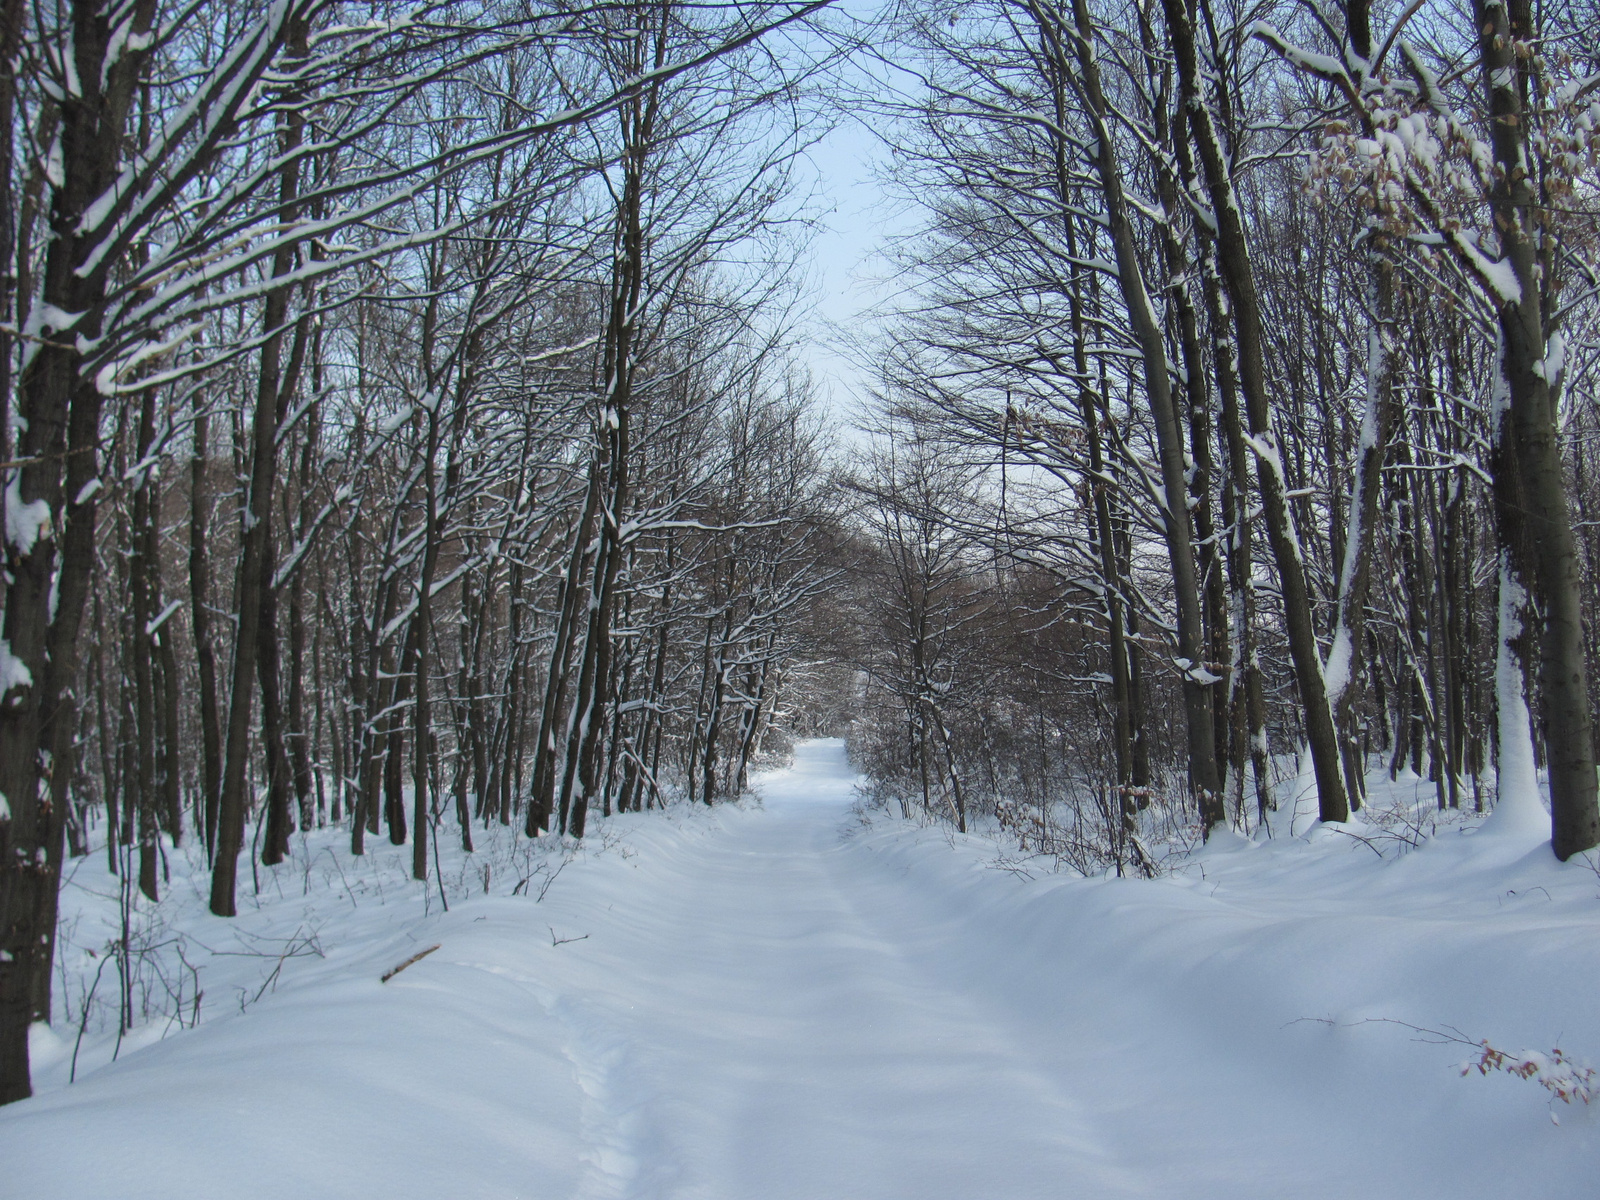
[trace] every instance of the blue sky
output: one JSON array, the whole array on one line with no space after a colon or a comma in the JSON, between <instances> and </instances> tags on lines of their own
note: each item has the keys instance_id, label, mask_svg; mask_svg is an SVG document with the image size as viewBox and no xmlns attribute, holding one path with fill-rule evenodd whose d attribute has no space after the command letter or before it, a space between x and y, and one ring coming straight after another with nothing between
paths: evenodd
<instances>
[{"instance_id":1,"label":"blue sky","mask_svg":"<svg viewBox=\"0 0 1600 1200\"><path fill-rule=\"evenodd\" d=\"M874 306L893 295L896 288L884 252L888 239L913 229L918 216L912 207L885 192L877 176L886 153L880 140L867 126L860 113L847 116L809 152L818 228L804 261L813 290L814 311L819 328L817 338L807 344L804 356L836 417L847 422L867 395L870 381L839 341L842 332L860 333ZM853 86L867 84L867 71L854 64L843 72Z\"/></svg>"}]
</instances>

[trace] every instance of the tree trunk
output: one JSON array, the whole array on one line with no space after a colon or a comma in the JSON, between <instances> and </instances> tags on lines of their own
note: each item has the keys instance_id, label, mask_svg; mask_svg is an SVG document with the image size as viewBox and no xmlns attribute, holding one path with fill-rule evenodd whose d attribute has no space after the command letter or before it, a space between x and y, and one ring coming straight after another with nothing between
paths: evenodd
<instances>
[{"instance_id":1,"label":"tree trunk","mask_svg":"<svg viewBox=\"0 0 1600 1200\"><path fill-rule=\"evenodd\" d=\"M243 845L246 810L246 781L253 696L260 643L264 593L271 588L270 534L276 467L276 435L285 391L282 352L291 288L283 283L269 291L264 305L262 346L250 448L250 478L242 519L241 556L237 586L238 620L218 824L218 844L214 860L210 907L217 916L236 916L237 857ZM289 157L279 177L280 220L292 221L299 177L299 159L291 153L301 142L303 119L295 109L284 116L280 142ZM274 253L272 277L285 278L295 266L295 247L287 241ZM305 35L303 28L296 39L303 44Z\"/></svg>"},{"instance_id":2,"label":"tree trunk","mask_svg":"<svg viewBox=\"0 0 1600 1200\"><path fill-rule=\"evenodd\" d=\"M1519 703L1519 666L1531 648L1534 614L1521 598L1530 594L1539 605L1539 710L1547 755L1552 817L1552 848L1560 861L1600 844L1600 821L1582 626L1581 575L1568 507L1557 425L1557 397L1545 369L1547 358L1546 312L1554 309L1556 259L1541 225L1534 180L1524 165L1531 160L1529 124L1522 100L1533 55L1522 53L1535 34L1529 0L1509 0L1509 5L1480 1L1474 6L1480 37L1481 69L1489 101L1491 144L1498 169L1491 199L1503 260L1510 262L1517 284L1516 294L1499 296L1500 384L1491 418L1496 436L1492 456L1496 520L1502 560L1501 706L1502 759L1508 756L1508 741L1525 742L1525 703Z\"/></svg>"},{"instance_id":3,"label":"tree trunk","mask_svg":"<svg viewBox=\"0 0 1600 1200\"><path fill-rule=\"evenodd\" d=\"M1350 817L1341 756L1316 638L1305 568L1289 505L1289 486L1275 433L1267 394L1261 318L1250 255L1223 148L1201 90L1192 11L1185 0L1163 0L1167 26L1179 73L1181 101L1189 117L1216 224L1217 259L1230 304L1237 341L1239 380L1244 397L1251 447L1258 461L1262 504L1279 577L1286 628L1318 788L1319 818L1325 821L1345 821Z\"/></svg>"},{"instance_id":4,"label":"tree trunk","mask_svg":"<svg viewBox=\"0 0 1600 1200\"><path fill-rule=\"evenodd\" d=\"M82 314L40 326L45 338L24 365L15 394L21 430L14 453L23 465L8 470L4 637L8 650L5 689L0 706L0 794L7 798L0 822L0 1104L31 1095L27 1040L40 973L49 974L62 852L64 805L56 802L55 770L64 789L72 762L78 630L94 564L95 498L102 397L92 378L80 376L81 346L99 337L110 264L88 264L105 231L84 226L84 213L115 179L133 92L148 51L132 47L101 72L113 33L106 10L89 0L71 5L73 65L80 87L60 101L59 179L54 191L40 297L53 314ZM140 42L154 20L154 0L141 0L126 14L124 27Z\"/></svg>"},{"instance_id":5,"label":"tree trunk","mask_svg":"<svg viewBox=\"0 0 1600 1200\"><path fill-rule=\"evenodd\" d=\"M591 461L583 509L573 533L566 571L560 584L560 605L547 672L545 693L541 709L529 799L526 833L530 838L549 828L556 794L555 772L558 755L557 726L566 691L571 653L580 609L590 590L583 585L584 564L601 490L601 468L597 460ZM563 816L561 832L565 833Z\"/></svg>"},{"instance_id":6,"label":"tree trunk","mask_svg":"<svg viewBox=\"0 0 1600 1200\"><path fill-rule=\"evenodd\" d=\"M1178 620L1178 668L1181 674L1188 736L1188 766L1203 826L1207 833L1225 818L1217 766L1211 689L1219 679L1205 669L1204 629L1188 513L1188 482L1184 438L1170 384L1165 343L1148 294L1122 187L1121 174L1106 117L1107 108L1101 89L1098 63L1093 52L1094 30L1085 0L1074 0L1079 74L1098 144L1095 164L1104 197L1108 230L1115 254L1118 280L1141 354L1146 392L1156 429L1163 485L1162 524L1172 569Z\"/></svg>"},{"instance_id":7,"label":"tree trunk","mask_svg":"<svg viewBox=\"0 0 1600 1200\"><path fill-rule=\"evenodd\" d=\"M262 699L261 733L267 773L266 828L260 858L264 865L273 865L284 860L289 852L289 838L294 826L290 803L291 770L286 750L281 694L281 679L277 614L277 590L267 578L260 589L260 610L256 664ZM272 540L269 531L264 573L273 570Z\"/></svg>"}]
</instances>

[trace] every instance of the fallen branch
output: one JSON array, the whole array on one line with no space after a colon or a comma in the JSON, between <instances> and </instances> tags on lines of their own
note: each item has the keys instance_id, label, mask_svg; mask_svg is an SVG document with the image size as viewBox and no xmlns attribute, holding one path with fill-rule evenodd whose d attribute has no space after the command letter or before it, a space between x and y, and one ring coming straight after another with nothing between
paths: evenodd
<instances>
[{"instance_id":1,"label":"fallen branch","mask_svg":"<svg viewBox=\"0 0 1600 1200\"><path fill-rule=\"evenodd\" d=\"M410 966L424 958L440 948L440 944L435 944L409 957L381 976L380 983L386 983L392 978Z\"/></svg>"}]
</instances>

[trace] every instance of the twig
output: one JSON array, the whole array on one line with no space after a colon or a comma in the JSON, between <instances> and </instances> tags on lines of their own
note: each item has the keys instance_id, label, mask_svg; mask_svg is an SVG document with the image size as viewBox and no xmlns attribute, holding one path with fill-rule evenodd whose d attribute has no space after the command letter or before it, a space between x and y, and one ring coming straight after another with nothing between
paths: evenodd
<instances>
[{"instance_id":1,"label":"twig","mask_svg":"<svg viewBox=\"0 0 1600 1200\"><path fill-rule=\"evenodd\" d=\"M590 935L586 934L577 937L563 938L557 938L552 926L547 926L550 931L552 939L552 947L588 939Z\"/></svg>"},{"instance_id":2,"label":"twig","mask_svg":"<svg viewBox=\"0 0 1600 1200\"><path fill-rule=\"evenodd\" d=\"M563 855L562 860L554 871L548 873L535 898L536 903L541 902L556 879L569 863L573 861L573 856L568 853Z\"/></svg>"},{"instance_id":3,"label":"twig","mask_svg":"<svg viewBox=\"0 0 1600 1200\"><path fill-rule=\"evenodd\" d=\"M1031 881L1036 877L1019 860L1002 855L984 864L986 868L1003 871L1023 879Z\"/></svg>"},{"instance_id":4,"label":"twig","mask_svg":"<svg viewBox=\"0 0 1600 1200\"><path fill-rule=\"evenodd\" d=\"M449 910L445 890L438 846L438 836L439 814L436 809L432 815L429 824L431 828L432 851L434 860L434 872L443 909L446 914Z\"/></svg>"},{"instance_id":5,"label":"twig","mask_svg":"<svg viewBox=\"0 0 1600 1200\"><path fill-rule=\"evenodd\" d=\"M380 982L385 983L407 968L440 948L440 944L435 944L409 957L387 972L380 977Z\"/></svg>"},{"instance_id":6,"label":"twig","mask_svg":"<svg viewBox=\"0 0 1600 1200\"><path fill-rule=\"evenodd\" d=\"M95 978L84 1004L80 1026L75 1043L69 1075L69 1084L75 1082L76 1066L80 1047L85 1034L93 999L106 963L111 960L109 952L100 959Z\"/></svg>"},{"instance_id":7,"label":"twig","mask_svg":"<svg viewBox=\"0 0 1600 1200\"><path fill-rule=\"evenodd\" d=\"M1501 1072L1540 1083L1556 1099L1570 1105L1575 1099L1589 1105L1600 1093L1594 1069L1572 1059L1558 1046L1547 1054L1528 1050L1514 1054L1494 1046L1486 1039L1473 1039L1451 1024L1435 1030L1392 1018L1373 1017L1341 1024L1330 1019L1308 1017L1289 1022L1286 1026L1303 1022L1324 1024L1336 1028L1350 1028L1367 1024L1386 1024L1401 1027L1419 1035L1413 1040L1432 1045L1460 1045L1470 1047L1479 1057L1458 1065L1462 1077L1475 1070L1481 1075ZM1552 1122L1560 1125L1553 1109L1550 1114Z\"/></svg>"},{"instance_id":8,"label":"twig","mask_svg":"<svg viewBox=\"0 0 1600 1200\"><path fill-rule=\"evenodd\" d=\"M1511 896L1528 895L1535 891L1543 892L1546 896L1547 902L1554 902L1547 889L1541 886L1536 886L1519 893L1513 889L1507 891L1506 896ZM1498 903L1503 908L1503 897L1501 897Z\"/></svg>"},{"instance_id":9,"label":"twig","mask_svg":"<svg viewBox=\"0 0 1600 1200\"><path fill-rule=\"evenodd\" d=\"M325 847L325 852L328 853L340 875L348 897L351 899L353 907L358 909L358 905L349 886L348 881L342 869L342 865L333 851L332 847Z\"/></svg>"},{"instance_id":10,"label":"twig","mask_svg":"<svg viewBox=\"0 0 1600 1200\"><path fill-rule=\"evenodd\" d=\"M1371 840L1336 826L1325 825L1324 828L1330 828L1335 832L1342 834L1366 845L1382 860L1384 856L1381 851Z\"/></svg>"}]
</instances>

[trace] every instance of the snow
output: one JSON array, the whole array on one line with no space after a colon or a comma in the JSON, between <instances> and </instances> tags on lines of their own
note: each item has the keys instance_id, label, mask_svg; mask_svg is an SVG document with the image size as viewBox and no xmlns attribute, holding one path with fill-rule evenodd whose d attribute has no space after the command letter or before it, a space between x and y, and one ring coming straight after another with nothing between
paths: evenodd
<instances>
[{"instance_id":1,"label":"snow","mask_svg":"<svg viewBox=\"0 0 1600 1200\"><path fill-rule=\"evenodd\" d=\"M51 510L48 502L42 498L26 503L21 498L21 472L13 469L6 488L5 519L7 540L21 557L30 554L41 537L49 537L51 529Z\"/></svg>"},{"instance_id":2,"label":"snow","mask_svg":"<svg viewBox=\"0 0 1600 1200\"><path fill-rule=\"evenodd\" d=\"M412 407L408 405L386 418L380 423L378 431L381 436L389 436L405 426L414 411Z\"/></svg>"},{"instance_id":3,"label":"snow","mask_svg":"<svg viewBox=\"0 0 1600 1200\"><path fill-rule=\"evenodd\" d=\"M1512 572L1508 551L1501 551L1499 568L1496 673L1495 678L1499 739L1498 780L1499 803L1481 833L1516 837L1548 832L1548 819L1541 803L1533 749L1529 707L1526 702L1523 666L1512 647L1524 631L1520 615L1529 598Z\"/></svg>"},{"instance_id":4,"label":"snow","mask_svg":"<svg viewBox=\"0 0 1600 1200\"><path fill-rule=\"evenodd\" d=\"M26 663L12 653L8 639L0 638L0 701L3 701L13 688L31 686L33 682L31 672Z\"/></svg>"},{"instance_id":5,"label":"snow","mask_svg":"<svg viewBox=\"0 0 1600 1200\"><path fill-rule=\"evenodd\" d=\"M1345 550L1340 569L1335 630L1325 666L1325 684L1329 705L1337 705L1349 686L1354 648L1351 636L1349 602L1357 567L1365 551L1364 543L1369 535L1363 524L1365 482L1362 467L1363 460L1377 444L1378 406L1389 349L1382 329L1376 320L1368 328L1365 386L1366 397L1352 477Z\"/></svg>"},{"instance_id":6,"label":"snow","mask_svg":"<svg viewBox=\"0 0 1600 1200\"><path fill-rule=\"evenodd\" d=\"M1347 620L1341 619L1336 628L1333 640L1328 653L1325 676L1326 694L1330 705L1337 704L1349 684L1353 647ZM1354 558L1353 553L1347 549L1346 560L1353 570ZM1351 524L1356 526L1359 517L1352 515ZM1341 601L1345 593L1341 590ZM1353 544L1347 541L1347 547Z\"/></svg>"},{"instance_id":7,"label":"snow","mask_svg":"<svg viewBox=\"0 0 1600 1200\"><path fill-rule=\"evenodd\" d=\"M1564 333L1558 329L1551 333L1548 339L1545 356L1534 368L1534 373L1545 380L1552 388L1559 387L1563 379L1566 347Z\"/></svg>"},{"instance_id":8,"label":"snow","mask_svg":"<svg viewBox=\"0 0 1600 1200\"><path fill-rule=\"evenodd\" d=\"M1521 299L1522 289L1513 264L1508 258L1490 259L1469 239L1459 232L1453 232L1449 235L1456 250L1468 260L1491 294L1491 298L1501 306L1519 303Z\"/></svg>"},{"instance_id":9,"label":"snow","mask_svg":"<svg viewBox=\"0 0 1600 1200\"><path fill-rule=\"evenodd\" d=\"M154 386L154 381L149 376L135 380L125 386L119 380L133 375L139 367L155 359L168 355L203 332L206 326L200 322L192 322L177 329L164 340L147 340L138 343L126 354L111 360L96 373L95 386L102 396L110 397L123 392L131 392ZM90 347L80 339L80 353L87 353Z\"/></svg>"},{"instance_id":10,"label":"snow","mask_svg":"<svg viewBox=\"0 0 1600 1200\"><path fill-rule=\"evenodd\" d=\"M1182 656L1174 658L1174 663L1180 673L1201 686L1210 686L1223 681L1223 677L1213 673L1206 668L1203 663L1196 663Z\"/></svg>"},{"instance_id":11,"label":"snow","mask_svg":"<svg viewBox=\"0 0 1600 1200\"><path fill-rule=\"evenodd\" d=\"M46 176L53 188L59 189L64 187L65 181L65 169L59 132L52 141L46 157Z\"/></svg>"},{"instance_id":12,"label":"snow","mask_svg":"<svg viewBox=\"0 0 1600 1200\"><path fill-rule=\"evenodd\" d=\"M1001 845L861 809L838 741L802 744L793 767L758 780L764 804L638 814L602 821L583 848L501 840L471 859L442 846L451 905L404 877L410 851L382 844L352 860L337 830L297 839L294 861L263 872L259 897L245 876L240 917L230 923L204 914L203 876L180 850L152 938L187 937L205 999L198 1028L136 1027L112 1065L110 1031L85 1039L75 1085L65 1085L77 1029L36 1027L40 1096L0 1110L6 1191L32 1197L703 1197L709 1200L1009 1200L1036 1197L1479 1197L1592 1195L1600 1115L1500 1066L1479 1074L1480 1040L1570 1088L1600 1046L1600 886L1590 866L1556 863L1543 841L1481 836L1449 824L1415 851L1374 825L1316 826L1308 838L1218 839L1156 880L1072 877L1003 855ZM64 930L78 947L113 929L116 891L100 853L79 863L63 899ZM440 948L382 984L382 974L434 944ZM69 974L87 984L93 964L68 956ZM1420 1031L1462 1031L1461 1044Z\"/></svg>"},{"instance_id":13,"label":"snow","mask_svg":"<svg viewBox=\"0 0 1600 1200\"><path fill-rule=\"evenodd\" d=\"M157 633L167 621L173 615L183 607L183 600L174 599L157 615L146 624L145 630L146 636L151 636Z\"/></svg>"},{"instance_id":14,"label":"snow","mask_svg":"<svg viewBox=\"0 0 1600 1200\"><path fill-rule=\"evenodd\" d=\"M53 334L59 334L71 331L85 314L84 312L70 313L44 301L37 301L34 307L34 312L30 313L30 323L41 330L47 329Z\"/></svg>"},{"instance_id":15,"label":"snow","mask_svg":"<svg viewBox=\"0 0 1600 1200\"><path fill-rule=\"evenodd\" d=\"M1260 37L1298 68L1330 80L1340 80L1348 84L1348 77L1343 63L1338 58L1308 50L1289 41L1270 23L1257 20L1244 31L1247 37Z\"/></svg>"}]
</instances>

